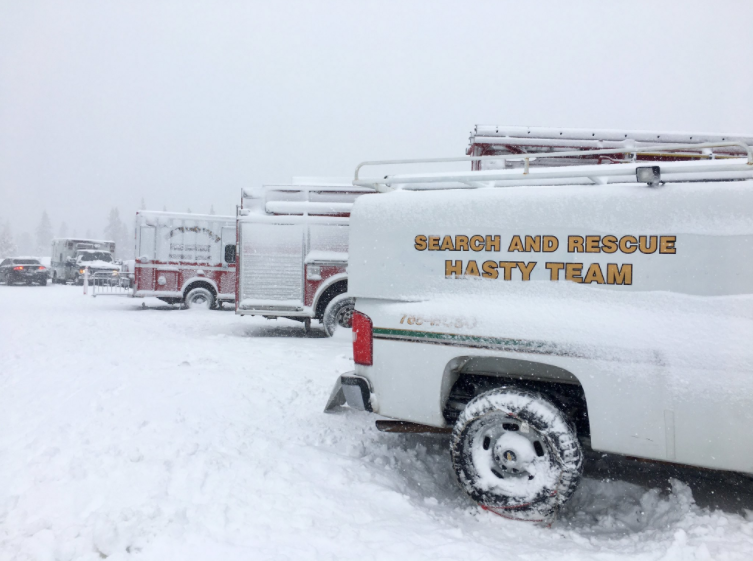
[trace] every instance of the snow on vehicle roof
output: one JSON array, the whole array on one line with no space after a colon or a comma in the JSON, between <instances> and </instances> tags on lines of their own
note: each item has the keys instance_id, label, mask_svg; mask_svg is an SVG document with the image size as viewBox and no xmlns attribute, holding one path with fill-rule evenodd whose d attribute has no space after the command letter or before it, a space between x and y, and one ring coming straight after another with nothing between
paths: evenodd
<instances>
[{"instance_id":1,"label":"snow on vehicle roof","mask_svg":"<svg viewBox=\"0 0 753 561\"><path fill-rule=\"evenodd\" d=\"M51 243L60 242L88 243L111 244L115 244L115 242L111 240L99 240L95 239L75 238L54 238Z\"/></svg>"},{"instance_id":2,"label":"snow on vehicle roof","mask_svg":"<svg viewBox=\"0 0 753 561\"><path fill-rule=\"evenodd\" d=\"M525 227L535 224L547 224L551 227L591 229L605 232L635 230L647 231L661 225L661 230L689 234L726 235L753 235L753 180L720 182L708 181L667 184L659 188L650 188L643 184L517 186L504 188L454 189L423 191L400 190L377 196L359 198L352 212L352 223L370 222L383 230L385 221L389 219L390 229L398 228L401 223L420 224L448 227L476 225L504 225L505 229ZM676 195L682 199L682 207L655 204L657 200L670 195ZM687 209L699 209L691 214Z\"/></svg>"},{"instance_id":3,"label":"snow on vehicle roof","mask_svg":"<svg viewBox=\"0 0 753 561\"><path fill-rule=\"evenodd\" d=\"M351 187L351 179L348 177L305 177L307 176L297 177L293 176L292 181L292 185L319 186L332 186Z\"/></svg>"},{"instance_id":4,"label":"snow on vehicle roof","mask_svg":"<svg viewBox=\"0 0 753 561\"><path fill-rule=\"evenodd\" d=\"M562 140L597 141L601 140L618 141L632 140L642 142L700 143L705 142L723 142L731 140L741 140L748 143L753 143L753 135L737 134L667 132L636 130L600 129L559 128L484 125L476 125L471 134L471 142L476 137L508 137L523 138L527 137L539 139Z\"/></svg>"},{"instance_id":5,"label":"snow on vehicle roof","mask_svg":"<svg viewBox=\"0 0 753 561\"><path fill-rule=\"evenodd\" d=\"M317 192L341 192L345 190L349 192L364 193L371 193L375 192L372 188L354 186L350 180L347 184L335 185L329 184L325 185L311 184L282 184L278 185L274 184L257 187L242 188L242 197L251 199L256 198L260 198L266 193L272 191L286 191L297 192L309 190Z\"/></svg>"},{"instance_id":6,"label":"snow on vehicle roof","mask_svg":"<svg viewBox=\"0 0 753 561\"><path fill-rule=\"evenodd\" d=\"M145 216L173 217L178 218L204 220L212 219L217 220L234 219L234 216L226 215L191 213L183 213L166 211L140 210L135 214Z\"/></svg>"},{"instance_id":7,"label":"snow on vehicle roof","mask_svg":"<svg viewBox=\"0 0 753 561\"><path fill-rule=\"evenodd\" d=\"M155 211L141 210L136 213L136 221L137 225L155 226L159 225L166 226L176 226L176 222L215 223L219 222L227 224L235 222L235 216L186 213L180 213L165 211Z\"/></svg>"}]
</instances>

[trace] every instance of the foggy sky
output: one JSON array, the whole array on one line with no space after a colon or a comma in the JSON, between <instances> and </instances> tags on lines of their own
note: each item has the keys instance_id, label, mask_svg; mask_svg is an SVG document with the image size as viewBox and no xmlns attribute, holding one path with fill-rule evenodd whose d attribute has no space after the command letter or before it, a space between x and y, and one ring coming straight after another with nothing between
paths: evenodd
<instances>
[{"instance_id":1,"label":"foggy sky","mask_svg":"<svg viewBox=\"0 0 753 561\"><path fill-rule=\"evenodd\" d=\"M110 208L116 205L129 223L143 196L149 209L203 212L233 213L242 186L288 182L292 176L350 176L359 160L462 155L475 123L562 127L636 129L753 134L753 1L679 2L389 2L81 1L51 2L0 0L0 221L10 219L15 234L34 229L44 208L50 214L56 234L62 219L81 236L88 229L100 235Z\"/></svg>"}]
</instances>

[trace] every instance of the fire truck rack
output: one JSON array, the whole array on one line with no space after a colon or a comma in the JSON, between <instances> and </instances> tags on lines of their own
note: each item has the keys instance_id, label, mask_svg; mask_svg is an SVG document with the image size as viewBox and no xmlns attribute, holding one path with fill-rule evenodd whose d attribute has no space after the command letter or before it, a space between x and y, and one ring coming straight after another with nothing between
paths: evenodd
<instances>
[{"instance_id":1,"label":"fire truck rack","mask_svg":"<svg viewBox=\"0 0 753 561\"><path fill-rule=\"evenodd\" d=\"M537 185L636 183L682 182L704 180L733 180L753 178L753 150L748 143L741 141L661 144L634 147L622 146L617 148L513 154L420 159L371 161L362 162L356 167L353 185L372 188L380 192L388 192L406 185L413 189L427 188L474 188ZM364 166L373 166L459 162L482 162L488 160L500 162L506 167L499 169L421 174L404 174L388 175L378 179L360 179L359 173ZM632 163L580 165L537 166L536 160L540 158L591 158L595 156L609 156L619 154L632 154ZM741 157L715 154L713 149L738 147ZM508 162L522 162L522 167L506 168ZM661 166L655 165L657 160L661 161Z\"/></svg>"}]
</instances>

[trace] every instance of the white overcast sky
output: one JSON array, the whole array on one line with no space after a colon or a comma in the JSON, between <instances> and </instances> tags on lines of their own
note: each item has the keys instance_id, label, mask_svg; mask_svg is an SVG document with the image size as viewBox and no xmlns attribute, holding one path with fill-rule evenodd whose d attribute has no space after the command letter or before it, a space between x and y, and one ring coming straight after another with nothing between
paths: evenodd
<instances>
[{"instance_id":1,"label":"white overcast sky","mask_svg":"<svg viewBox=\"0 0 753 561\"><path fill-rule=\"evenodd\" d=\"M88 229L100 234L110 207L117 206L129 221L143 196L148 208L206 212L213 203L218 212L233 214L241 187L287 181L293 176L348 176L363 159L463 155L470 129L475 123L565 127L667 130L753 134L753 1L641 2L418 1L380 2L188 1L68 1L0 0L0 220L10 219L16 234L34 228L43 208L50 214L56 232L63 219L81 235Z\"/></svg>"}]
</instances>

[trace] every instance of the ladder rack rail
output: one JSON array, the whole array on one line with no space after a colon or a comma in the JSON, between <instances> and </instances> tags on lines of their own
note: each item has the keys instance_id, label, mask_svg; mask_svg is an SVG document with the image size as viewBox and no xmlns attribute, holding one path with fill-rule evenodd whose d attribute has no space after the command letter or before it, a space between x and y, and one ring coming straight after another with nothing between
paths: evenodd
<instances>
[{"instance_id":1,"label":"ladder rack rail","mask_svg":"<svg viewBox=\"0 0 753 561\"><path fill-rule=\"evenodd\" d=\"M696 165L716 159L714 154L688 154L695 159L704 160L697 162L680 162L682 166L662 165L676 173L732 171L753 172L753 148L743 141L723 142L667 144L636 148L626 147L605 149L550 152L541 152L529 155L521 154L414 159L363 161L355 168L353 186L369 187L382 192L392 190L391 185L403 183L437 183L451 181L460 182L472 187L492 186L491 182L541 178L553 179L560 178L593 177L593 183L603 183L597 178L612 176L623 176L639 165L648 165L648 163L553 167L536 169L536 174L531 173L530 161L539 158L559 158L617 154L634 154L634 158L640 155L661 155L668 152L674 152L666 155L677 156L677 150L695 151L726 147L739 147L747 154L747 159L724 157L725 165L710 166L706 165L696 169ZM453 172L443 174L395 175L377 179L360 179L359 175L362 168L366 166L485 161L483 160L508 161L524 161L524 168L522 174L516 170ZM739 162L745 162L741 168Z\"/></svg>"}]
</instances>

